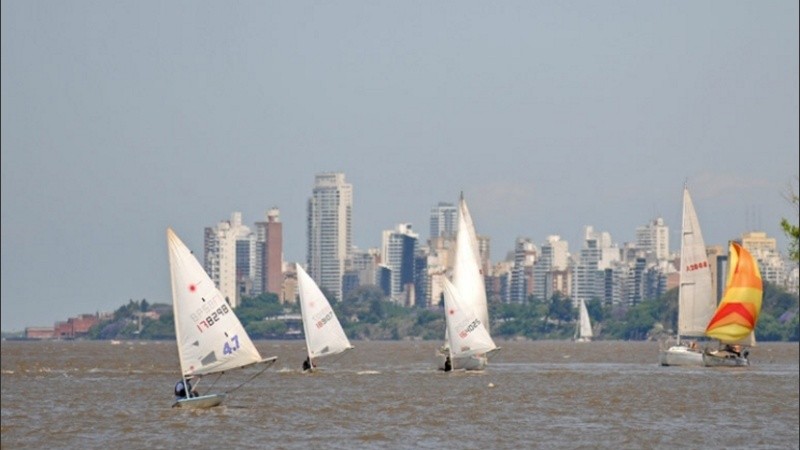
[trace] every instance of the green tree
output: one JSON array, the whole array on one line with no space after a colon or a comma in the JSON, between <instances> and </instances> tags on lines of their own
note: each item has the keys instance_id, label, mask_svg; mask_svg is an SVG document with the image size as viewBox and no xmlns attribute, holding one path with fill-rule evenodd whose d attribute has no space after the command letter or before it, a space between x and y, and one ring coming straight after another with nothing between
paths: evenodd
<instances>
[{"instance_id":1,"label":"green tree","mask_svg":"<svg viewBox=\"0 0 800 450\"><path fill-rule=\"evenodd\" d=\"M781 226L787 236L790 240L789 245L789 255L792 260L796 262L800 262L800 227L796 224L792 224L788 219L784 218L781 221ZM792 205L796 214L800 200L800 199L791 187L787 198ZM797 215L795 215L795 219L797 219Z\"/></svg>"}]
</instances>

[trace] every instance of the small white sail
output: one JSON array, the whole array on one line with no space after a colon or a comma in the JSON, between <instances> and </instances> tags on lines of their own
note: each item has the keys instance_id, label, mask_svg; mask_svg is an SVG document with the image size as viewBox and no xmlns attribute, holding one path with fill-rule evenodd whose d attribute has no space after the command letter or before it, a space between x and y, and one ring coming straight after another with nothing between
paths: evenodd
<instances>
[{"instance_id":1,"label":"small white sail","mask_svg":"<svg viewBox=\"0 0 800 450\"><path fill-rule=\"evenodd\" d=\"M581 299L579 303L579 323L577 337L577 341L590 341L593 336L589 314L584 301Z\"/></svg>"},{"instance_id":2,"label":"small white sail","mask_svg":"<svg viewBox=\"0 0 800 450\"><path fill-rule=\"evenodd\" d=\"M487 353L497 348L491 337L481 321L471 308L465 307L462 302L459 291L446 277L443 281L444 285L444 294L446 321L450 356L454 360L461 358Z\"/></svg>"},{"instance_id":3,"label":"small white sail","mask_svg":"<svg viewBox=\"0 0 800 450\"><path fill-rule=\"evenodd\" d=\"M261 362L261 356L230 306L191 252L169 227L167 233L176 337L182 374L186 377L212 374Z\"/></svg>"},{"instance_id":4,"label":"small white sail","mask_svg":"<svg viewBox=\"0 0 800 450\"><path fill-rule=\"evenodd\" d=\"M681 259L678 316L678 340L683 336L704 336L706 328L716 309L716 302L712 290L712 280L710 268L707 257L706 248L695 209L687 187L684 187L683 198L683 215L681 249Z\"/></svg>"},{"instance_id":5,"label":"small white sail","mask_svg":"<svg viewBox=\"0 0 800 450\"><path fill-rule=\"evenodd\" d=\"M297 264L297 272L301 312L307 349L309 357L313 359L337 354L353 348L348 339L336 315L327 299L314 281L301 266Z\"/></svg>"}]
</instances>

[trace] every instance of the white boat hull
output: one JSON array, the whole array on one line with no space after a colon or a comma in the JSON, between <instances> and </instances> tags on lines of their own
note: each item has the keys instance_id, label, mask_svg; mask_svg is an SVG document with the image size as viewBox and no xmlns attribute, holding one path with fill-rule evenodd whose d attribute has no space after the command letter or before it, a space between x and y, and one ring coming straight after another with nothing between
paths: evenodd
<instances>
[{"instance_id":1,"label":"white boat hull","mask_svg":"<svg viewBox=\"0 0 800 450\"><path fill-rule=\"evenodd\" d=\"M659 361L662 366L703 366L704 364L702 351L698 350L695 350L683 345L676 345L659 353Z\"/></svg>"},{"instance_id":2,"label":"white boat hull","mask_svg":"<svg viewBox=\"0 0 800 450\"><path fill-rule=\"evenodd\" d=\"M181 399L176 401L172 406L173 407L196 409L210 408L221 404L225 397L225 394L212 394L203 396Z\"/></svg>"},{"instance_id":3,"label":"white boat hull","mask_svg":"<svg viewBox=\"0 0 800 450\"><path fill-rule=\"evenodd\" d=\"M718 352L706 352L702 355L704 367L744 367L749 366L749 360L743 356L738 356L732 353L722 351Z\"/></svg>"}]
</instances>

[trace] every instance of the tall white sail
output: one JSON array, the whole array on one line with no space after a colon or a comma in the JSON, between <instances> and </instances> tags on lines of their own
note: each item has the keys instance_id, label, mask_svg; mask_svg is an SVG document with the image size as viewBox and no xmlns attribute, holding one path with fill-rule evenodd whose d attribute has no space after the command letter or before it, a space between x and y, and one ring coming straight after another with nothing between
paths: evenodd
<instances>
[{"instance_id":1,"label":"tall white sail","mask_svg":"<svg viewBox=\"0 0 800 450\"><path fill-rule=\"evenodd\" d=\"M297 264L297 273L301 311L308 354L311 359L337 354L352 348L350 343L340 323L329 302L314 281L301 266Z\"/></svg>"},{"instance_id":2,"label":"tall white sail","mask_svg":"<svg viewBox=\"0 0 800 450\"><path fill-rule=\"evenodd\" d=\"M692 200L687 187L684 187L681 250L681 259L678 316L678 342L681 336L704 336L706 328L716 308L716 303L712 290L712 281L710 268L707 257L705 244Z\"/></svg>"},{"instance_id":3,"label":"tall white sail","mask_svg":"<svg viewBox=\"0 0 800 450\"><path fill-rule=\"evenodd\" d=\"M477 236L472 219L465 200L462 194L459 204L455 259L453 267L452 282L458 291L465 307L472 308L476 315L480 319L487 331L490 329L489 325L488 308L484 278L480 263L479 250Z\"/></svg>"},{"instance_id":4,"label":"tall white sail","mask_svg":"<svg viewBox=\"0 0 800 450\"><path fill-rule=\"evenodd\" d=\"M458 291L454 284L445 278L443 281L444 285L444 294L446 321L450 353L454 360L475 355L484 354L496 348L495 344L481 321L471 308L465 307Z\"/></svg>"},{"instance_id":5,"label":"tall white sail","mask_svg":"<svg viewBox=\"0 0 800 450\"><path fill-rule=\"evenodd\" d=\"M593 336L590 319L584 300L580 298L579 307L579 328L578 339L587 341L591 339Z\"/></svg>"},{"instance_id":6,"label":"tall white sail","mask_svg":"<svg viewBox=\"0 0 800 450\"><path fill-rule=\"evenodd\" d=\"M181 369L184 376L205 375L242 367L262 361L261 356L233 311L200 264L191 252L172 230L168 227L167 235L173 302L175 329Z\"/></svg>"}]
</instances>

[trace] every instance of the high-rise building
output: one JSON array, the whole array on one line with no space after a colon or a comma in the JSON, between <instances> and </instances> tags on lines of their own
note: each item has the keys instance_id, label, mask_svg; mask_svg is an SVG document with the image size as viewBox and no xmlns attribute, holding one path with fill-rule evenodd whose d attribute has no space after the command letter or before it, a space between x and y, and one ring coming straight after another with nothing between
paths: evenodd
<instances>
[{"instance_id":1,"label":"high-rise building","mask_svg":"<svg viewBox=\"0 0 800 450\"><path fill-rule=\"evenodd\" d=\"M458 213L457 207L451 203L444 202L440 202L430 210L430 237L431 241L438 238L450 239L454 239L457 225Z\"/></svg>"},{"instance_id":2,"label":"high-rise building","mask_svg":"<svg viewBox=\"0 0 800 450\"><path fill-rule=\"evenodd\" d=\"M415 291L414 281L415 269L415 257L418 247L418 235L412 231L411 223L400 224L393 230L387 230L383 231L382 248L383 264L391 270L391 280L389 290L392 301L405 306L411 306L410 294Z\"/></svg>"},{"instance_id":3,"label":"high-rise building","mask_svg":"<svg viewBox=\"0 0 800 450\"><path fill-rule=\"evenodd\" d=\"M514 255L514 262L511 274L510 299L511 303L523 303L533 291L533 267L536 260L536 247L530 239L521 237L516 240Z\"/></svg>"},{"instance_id":4,"label":"high-rise building","mask_svg":"<svg viewBox=\"0 0 800 450\"><path fill-rule=\"evenodd\" d=\"M283 289L283 271L282 226L279 209L273 208L266 213L266 222L256 222L256 247L257 255L256 274L254 284L255 293L274 293L280 297Z\"/></svg>"},{"instance_id":5,"label":"high-rise building","mask_svg":"<svg viewBox=\"0 0 800 450\"><path fill-rule=\"evenodd\" d=\"M238 306L242 291L247 292L252 283L249 275L255 273L255 261L254 238L248 227L242 225L241 212L234 212L230 220L219 222L216 227L206 227L204 234L204 268L227 301L234 308Z\"/></svg>"},{"instance_id":6,"label":"high-rise building","mask_svg":"<svg viewBox=\"0 0 800 450\"><path fill-rule=\"evenodd\" d=\"M755 231L743 233L741 239L742 246L750 252L757 261L763 280L780 286L788 290L790 287L787 283L787 275L783 259L780 254L777 248L777 240L767 236L766 232Z\"/></svg>"},{"instance_id":7,"label":"high-rise building","mask_svg":"<svg viewBox=\"0 0 800 450\"><path fill-rule=\"evenodd\" d=\"M565 296L571 296L571 281L568 276L569 254L567 241L561 240L560 236L555 235L547 236L547 241L540 248L540 254L533 268L533 278L534 280L532 293L535 298L542 300L546 300L550 299L555 291L558 291Z\"/></svg>"},{"instance_id":8,"label":"high-rise building","mask_svg":"<svg viewBox=\"0 0 800 450\"><path fill-rule=\"evenodd\" d=\"M343 282L343 297L346 297L347 293L361 286L378 285L376 279L377 273L377 269L380 263L380 250L376 248L372 248L365 250L361 250L357 248L353 248L348 265L345 271L345 279Z\"/></svg>"},{"instance_id":9,"label":"high-rise building","mask_svg":"<svg viewBox=\"0 0 800 450\"><path fill-rule=\"evenodd\" d=\"M612 264L621 260L621 252L617 246L612 243L610 234L606 232L595 232L592 226L586 226L584 234L585 240L577 263L573 272L573 301L599 299L611 304L617 296L612 288L614 282Z\"/></svg>"},{"instance_id":10,"label":"high-rise building","mask_svg":"<svg viewBox=\"0 0 800 450\"><path fill-rule=\"evenodd\" d=\"M344 173L322 173L316 175L312 195L308 202L307 215L307 260L308 272L318 285L333 296L332 301L341 301L343 277L352 246L351 229L351 222L353 202L353 186L346 182Z\"/></svg>"},{"instance_id":11,"label":"high-rise building","mask_svg":"<svg viewBox=\"0 0 800 450\"><path fill-rule=\"evenodd\" d=\"M669 258L669 227L664 224L663 218L658 217L646 225L636 228L636 246L640 249L650 252L654 255L657 260L665 260Z\"/></svg>"}]
</instances>

